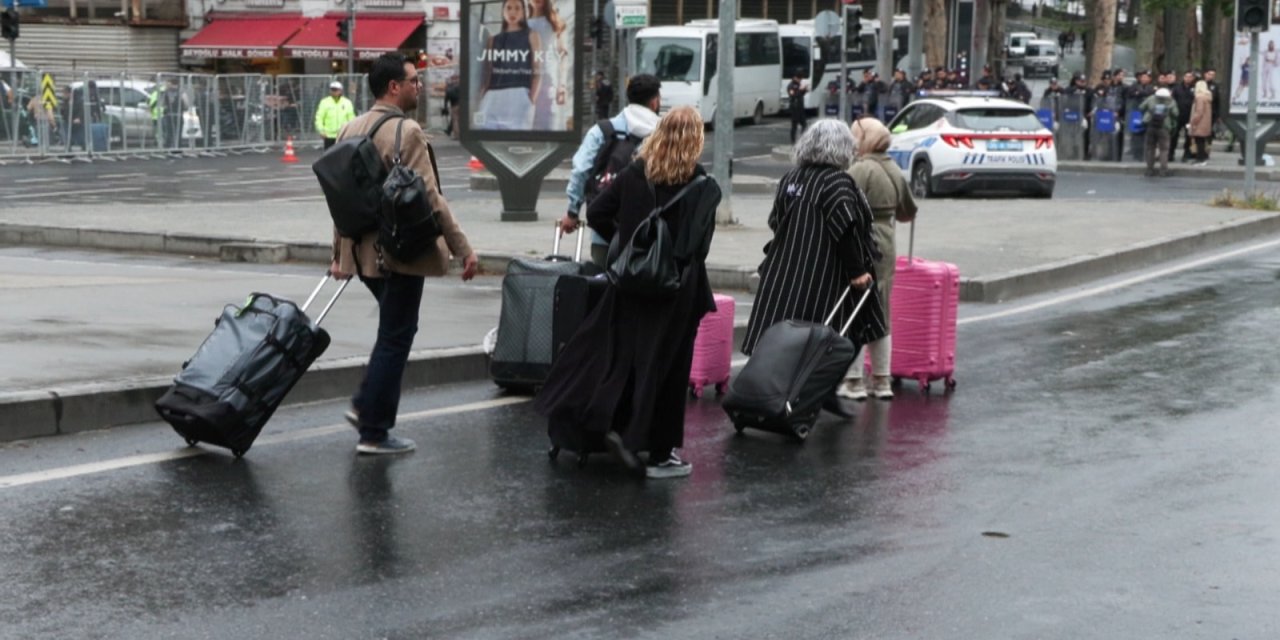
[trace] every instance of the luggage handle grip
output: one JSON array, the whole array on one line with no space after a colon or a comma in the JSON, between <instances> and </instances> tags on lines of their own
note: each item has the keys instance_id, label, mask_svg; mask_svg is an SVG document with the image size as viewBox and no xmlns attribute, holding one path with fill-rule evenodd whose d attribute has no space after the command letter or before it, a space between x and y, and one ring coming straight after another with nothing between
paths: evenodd
<instances>
[{"instance_id":1,"label":"luggage handle grip","mask_svg":"<svg viewBox=\"0 0 1280 640\"><path fill-rule=\"evenodd\" d=\"M858 314L868 299L872 289L876 285L874 281L868 282L868 284L853 312L840 331L840 336L845 336ZM844 291L823 324L830 325L834 320L840 308L849 296L853 289L851 284Z\"/></svg>"},{"instance_id":2,"label":"luggage handle grip","mask_svg":"<svg viewBox=\"0 0 1280 640\"><path fill-rule=\"evenodd\" d=\"M315 320L315 323L318 327L327 315L345 289L350 284L351 278L341 280L340 286L327 303ZM326 273L300 309L304 314L314 301L320 292L332 277L330 273Z\"/></svg>"},{"instance_id":3,"label":"luggage handle grip","mask_svg":"<svg viewBox=\"0 0 1280 640\"><path fill-rule=\"evenodd\" d=\"M560 245L561 239L563 235L559 221L555 221L555 226L554 239L552 253L553 256L559 255ZM577 241L574 262L582 262L583 240L585 232L580 226L577 232L579 234Z\"/></svg>"}]
</instances>

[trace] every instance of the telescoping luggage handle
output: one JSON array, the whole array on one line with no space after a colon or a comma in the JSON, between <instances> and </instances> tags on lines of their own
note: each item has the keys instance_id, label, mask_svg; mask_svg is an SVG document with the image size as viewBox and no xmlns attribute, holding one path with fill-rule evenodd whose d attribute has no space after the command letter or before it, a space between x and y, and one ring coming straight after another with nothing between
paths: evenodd
<instances>
[{"instance_id":1,"label":"telescoping luggage handle","mask_svg":"<svg viewBox=\"0 0 1280 640\"><path fill-rule=\"evenodd\" d=\"M914 253L914 242L915 222L913 219L910 224L909 238L909 242L908 263L909 264L913 261Z\"/></svg>"},{"instance_id":2,"label":"telescoping luggage handle","mask_svg":"<svg viewBox=\"0 0 1280 640\"><path fill-rule=\"evenodd\" d=\"M329 312L350 282L350 278L341 281L339 287L319 314L315 319L315 324L318 326L323 320ZM317 286L310 295L300 309L305 313L320 292L332 277L331 273L326 273Z\"/></svg>"},{"instance_id":3,"label":"telescoping luggage handle","mask_svg":"<svg viewBox=\"0 0 1280 640\"><path fill-rule=\"evenodd\" d=\"M846 335L854 320L868 299L875 284L872 280L867 286L853 312L839 333L842 337ZM845 290L826 319L823 325L830 325L835 318L841 306L849 296L853 289L851 284Z\"/></svg>"},{"instance_id":4,"label":"telescoping luggage handle","mask_svg":"<svg viewBox=\"0 0 1280 640\"><path fill-rule=\"evenodd\" d=\"M577 232L578 236L574 261L577 262L582 262L583 243L583 239L586 234L585 228L580 226ZM552 256L558 256L559 254L561 239L563 235L559 221L555 221L555 231L553 245Z\"/></svg>"}]
</instances>

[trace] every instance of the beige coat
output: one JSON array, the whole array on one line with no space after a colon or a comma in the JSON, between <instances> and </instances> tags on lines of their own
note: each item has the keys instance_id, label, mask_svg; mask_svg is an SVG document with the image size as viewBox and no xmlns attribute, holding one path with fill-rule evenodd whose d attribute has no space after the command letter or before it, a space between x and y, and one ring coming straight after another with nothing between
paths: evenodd
<instances>
[{"instance_id":1,"label":"beige coat","mask_svg":"<svg viewBox=\"0 0 1280 640\"><path fill-rule=\"evenodd\" d=\"M388 271L409 275L439 277L448 274L450 255L463 259L473 253L467 238L456 221L446 201L440 192L436 176L428 154L432 153L426 134L412 117L401 120L389 120L375 133L374 142L389 167L393 159L397 124L403 123L401 149L402 163L422 176L428 192L428 202L438 216L443 232L434 249L410 263L401 263L388 256L381 256L376 244L376 232L366 234L358 244L351 239L341 237L335 228L333 235L333 255L342 272L357 273L365 277L381 277L383 273L380 264ZM351 121L341 130L339 140L366 134L384 113L404 113L395 107L377 104L373 109Z\"/></svg>"},{"instance_id":2,"label":"beige coat","mask_svg":"<svg viewBox=\"0 0 1280 640\"><path fill-rule=\"evenodd\" d=\"M1191 135L1195 137L1211 137L1213 133L1212 110L1212 94L1202 93L1195 94L1189 122Z\"/></svg>"}]
</instances>

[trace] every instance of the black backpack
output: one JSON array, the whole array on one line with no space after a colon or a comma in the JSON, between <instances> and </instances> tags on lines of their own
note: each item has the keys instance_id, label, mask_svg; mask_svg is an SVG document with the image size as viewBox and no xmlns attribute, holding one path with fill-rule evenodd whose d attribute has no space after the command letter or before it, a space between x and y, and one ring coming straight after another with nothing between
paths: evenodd
<instances>
[{"instance_id":1,"label":"black backpack","mask_svg":"<svg viewBox=\"0 0 1280 640\"><path fill-rule=\"evenodd\" d=\"M426 184L419 172L401 163L401 145L403 121L397 124L393 162L381 187L381 211L378 224L378 245L384 253L403 263L409 262L425 254L435 243L442 231L437 213L430 207ZM438 186L439 176L433 151L428 146L427 151Z\"/></svg>"},{"instance_id":2,"label":"black backpack","mask_svg":"<svg viewBox=\"0 0 1280 640\"><path fill-rule=\"evenodd\" d=\"M382 188L389 171L373 141L373 136L387 120L405 117L397 114L384 114L374 125L367 134L343 139L332 147L312 166L325 196L335 227L342 236L357 239L378 228L383 195Z\"/></svg>"},{"instance_id":3,"label":"black backpack","mask_svg":"<svg viewBox=\"0 0 1280 640\"><path fill-rule=\"evenodd\" d=\"M630 133L617 132L609 119L602 119L597 124L605 138L605 142L597 154L584 189L584 202L589 204L598 195L603 192L618 174L631 163L643 139Z\"/></svg>"}]
</instances>

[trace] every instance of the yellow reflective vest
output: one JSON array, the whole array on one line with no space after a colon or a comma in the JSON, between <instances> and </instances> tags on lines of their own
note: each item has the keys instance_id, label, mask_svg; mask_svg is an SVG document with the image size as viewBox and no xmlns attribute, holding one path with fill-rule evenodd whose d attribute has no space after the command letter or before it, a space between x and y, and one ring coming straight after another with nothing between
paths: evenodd
<instances>
[{"instance_id":1,"label":"yellow reflective vest","mask_svg":"<svg viewBox=\"0 0 1280 640\"><path fill-rule=\"evenodd\" d=\"M336 139L345 124L355 118L354 108L352 103L347 97L343 96L336 100L331 97L326 97L321 101L315 116L315 129L323 138Z\"/></svg>"}]
</instances>

